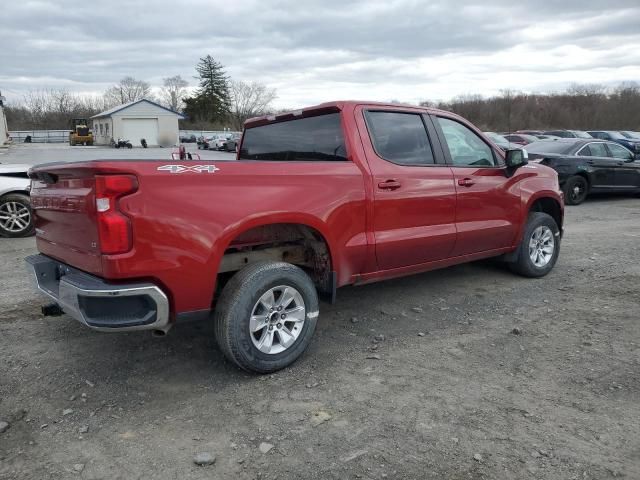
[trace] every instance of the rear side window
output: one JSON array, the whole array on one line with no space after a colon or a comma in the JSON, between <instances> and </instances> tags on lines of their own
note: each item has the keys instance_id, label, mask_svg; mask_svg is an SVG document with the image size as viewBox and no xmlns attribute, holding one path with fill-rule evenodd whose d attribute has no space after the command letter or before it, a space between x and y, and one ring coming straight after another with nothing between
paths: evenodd
<instances>
[{"instance_id":1,"label":"rear side window","mask_svg":"<svg viewBox=\"0 0 640 480\"><path fill-rule=\"evenodd\" d=\"M319 116L297 119L250 128L245 131L239 158L245 160L296 161L346 161L346 150L339 112Z\"/></svg>"},{"instance_id":2,"label":"rear side window","mask_svg":"<svg viewBox=\"0 0 640 480\"><path fill-rule=\"evenodd\" d=\"M609 156L604 143L592 143L587 145L580 150L578 155L581 156L606 157Z\"/></svg>"},{"instance_id":3,"label":"rear side window","mask_svg":"<svg viewBox=\"0 0 640 480\"><path fill-rule=\"evenodd\" d=\"M400 165L415 166L430 164L434 164L434 157L425 126L420 114L416 114L386 111L367 111L365 115L372 143L378 155L386 160Z\"/></svg>"}]
</instances>

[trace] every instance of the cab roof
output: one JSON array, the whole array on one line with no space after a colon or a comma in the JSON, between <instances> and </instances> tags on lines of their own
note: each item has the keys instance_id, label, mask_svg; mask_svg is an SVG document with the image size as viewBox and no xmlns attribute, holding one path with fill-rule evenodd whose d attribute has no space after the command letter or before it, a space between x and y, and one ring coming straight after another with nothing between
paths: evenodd
<instances>
[{"instance_id":1,"label":"cab roof","mask_svg":"<svg viewBox=\"0 0 640 480\"><path fill-rule=\"evenodd\" d=\"M353 107L357 105L363 105L377 107L392 107L403 109L410 109L416 111L422 111L426 113L441 113L449 115L455 115L450 112L428 107L397 103L348 100L336 101L327 102L287 112L270 115L265 115L248 119L244 123L244 128L252 128L258 126L300 117L301 118L327 113L337 113L348 107Z\"/></svg>"}]
</instances>

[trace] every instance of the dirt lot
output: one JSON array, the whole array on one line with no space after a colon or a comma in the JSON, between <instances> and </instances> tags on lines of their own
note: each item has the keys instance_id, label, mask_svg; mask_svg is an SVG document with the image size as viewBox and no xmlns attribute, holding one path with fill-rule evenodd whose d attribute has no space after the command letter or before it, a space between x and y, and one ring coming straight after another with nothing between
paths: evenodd
<instances>
[{"instance_id":1,"label":"dirt lot","mask_svg":"<svg viewBox=\"0 0 640 480\"><path fill-rule=\"evenodd\" d=\"M21 259L34 251L34 240L0 240L1 283L0 304L0 419L11 424L0 436L0 478L173 479L290 479L579 479L640 478L640 199L604 197L567 210L566 233L559 262L550 276L539 281L516 277L489 261L369 286L340 290L336 306L323 305L316 338L307 354L289 370L261 377L244 374L225 362L215 344L211 325L195 324L173 329L167 337L158 340L147 333L110 335L92 332L67 317L42 319L38 309L45 301L30 289ZM216 455L215 465L195 466L193 459L200 451Z\"/></svg>"}]
</instances>

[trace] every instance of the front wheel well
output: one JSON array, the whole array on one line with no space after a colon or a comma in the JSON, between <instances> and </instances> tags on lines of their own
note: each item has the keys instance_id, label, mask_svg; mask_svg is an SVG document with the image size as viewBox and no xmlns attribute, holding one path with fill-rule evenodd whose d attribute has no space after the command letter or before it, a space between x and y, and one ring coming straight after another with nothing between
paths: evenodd
<instances>
[{"instance_id":1,"label":"front wheel well","mask_svg":"<svg viewBox=\"0 0 640 480\"><path fill-rule=\"evenodd\" d=\"M255 227L241 233L232 240L225 251L218 269L217 289L221 289L235 273L250 264L260 261L282 261L296 265L307 272L320 292L329 293L335 288L329 244L322 234L315 228L302 224L279 223Z\"/></svg>"},{"instance_id":2,"label":"front wheel well","mask_svg":"<svg viewBox=\"0 0 640 480\"><path fill-rule=\"evenodd\" d=\"M540 212L545 213L551 216L555 221L557 225L561 230L562 226L562 210L560 204L556 199L548 197L544 197L536 200L531 206L529 212Z\"/></svg>"}]
</instances>

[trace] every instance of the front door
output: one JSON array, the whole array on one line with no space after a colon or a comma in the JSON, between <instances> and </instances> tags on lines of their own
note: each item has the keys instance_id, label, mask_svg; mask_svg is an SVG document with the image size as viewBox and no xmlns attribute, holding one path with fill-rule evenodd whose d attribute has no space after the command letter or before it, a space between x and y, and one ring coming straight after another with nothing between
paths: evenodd
<instances>
[{"instance_id":1,"label":"front door","mask_svg":"<svg viewBox=\"0 0 640 480\"><path fill-rule=\"evenodd\" d=\"M591 188L600 189L615 189L617 183L616 176L617 162L611 156L606 146L605 142L592 142L587 144L578 151L577 155L584 157L590 157L585 161L590 172L591 184Z\"/></svg>"},{"instance_id":2,"label":"front door","mask_svg":"<svg viewBox=\"0 0 640 480\"><path fill-rule=\"evenodd\" d=\"M608 142L607 146L616 163L615 174L615 184L617 188L628 190L640 189L640 162L635 161L635 155L624 147L616 143Z\"/></svg>"},{"instance_id":3,"label":"front door","mask_svg":"<svg viewBox=\"0 0 640 480\"><path fill-rule=\"evenodd\" d=\"M435 135L432 126L427 126L421 112L384 107L373 109L356 109L356 119L370 170L374 202L372 216L377 264L380 271L444 259L451 254L456 239L455 218L456 194L451 169L445 164L441 154L436 156L432 147L431 137Z\"/></svg>"},{"instance_id":4,"label":"front door","mask_svg":"<svg viewBox=\"0 0 640 480\"><path fill-rule=\"evenodd\" d=\"M487 142L469 126L456 119L443 116L432 116L433 121L441 138L442 147L453 174L457 197L456 216L457 238L452 255L458 256L509 247L514 244L521 220L521 198L518 176L508 177L501 159Z\"/></svg>"}]
</instances>

